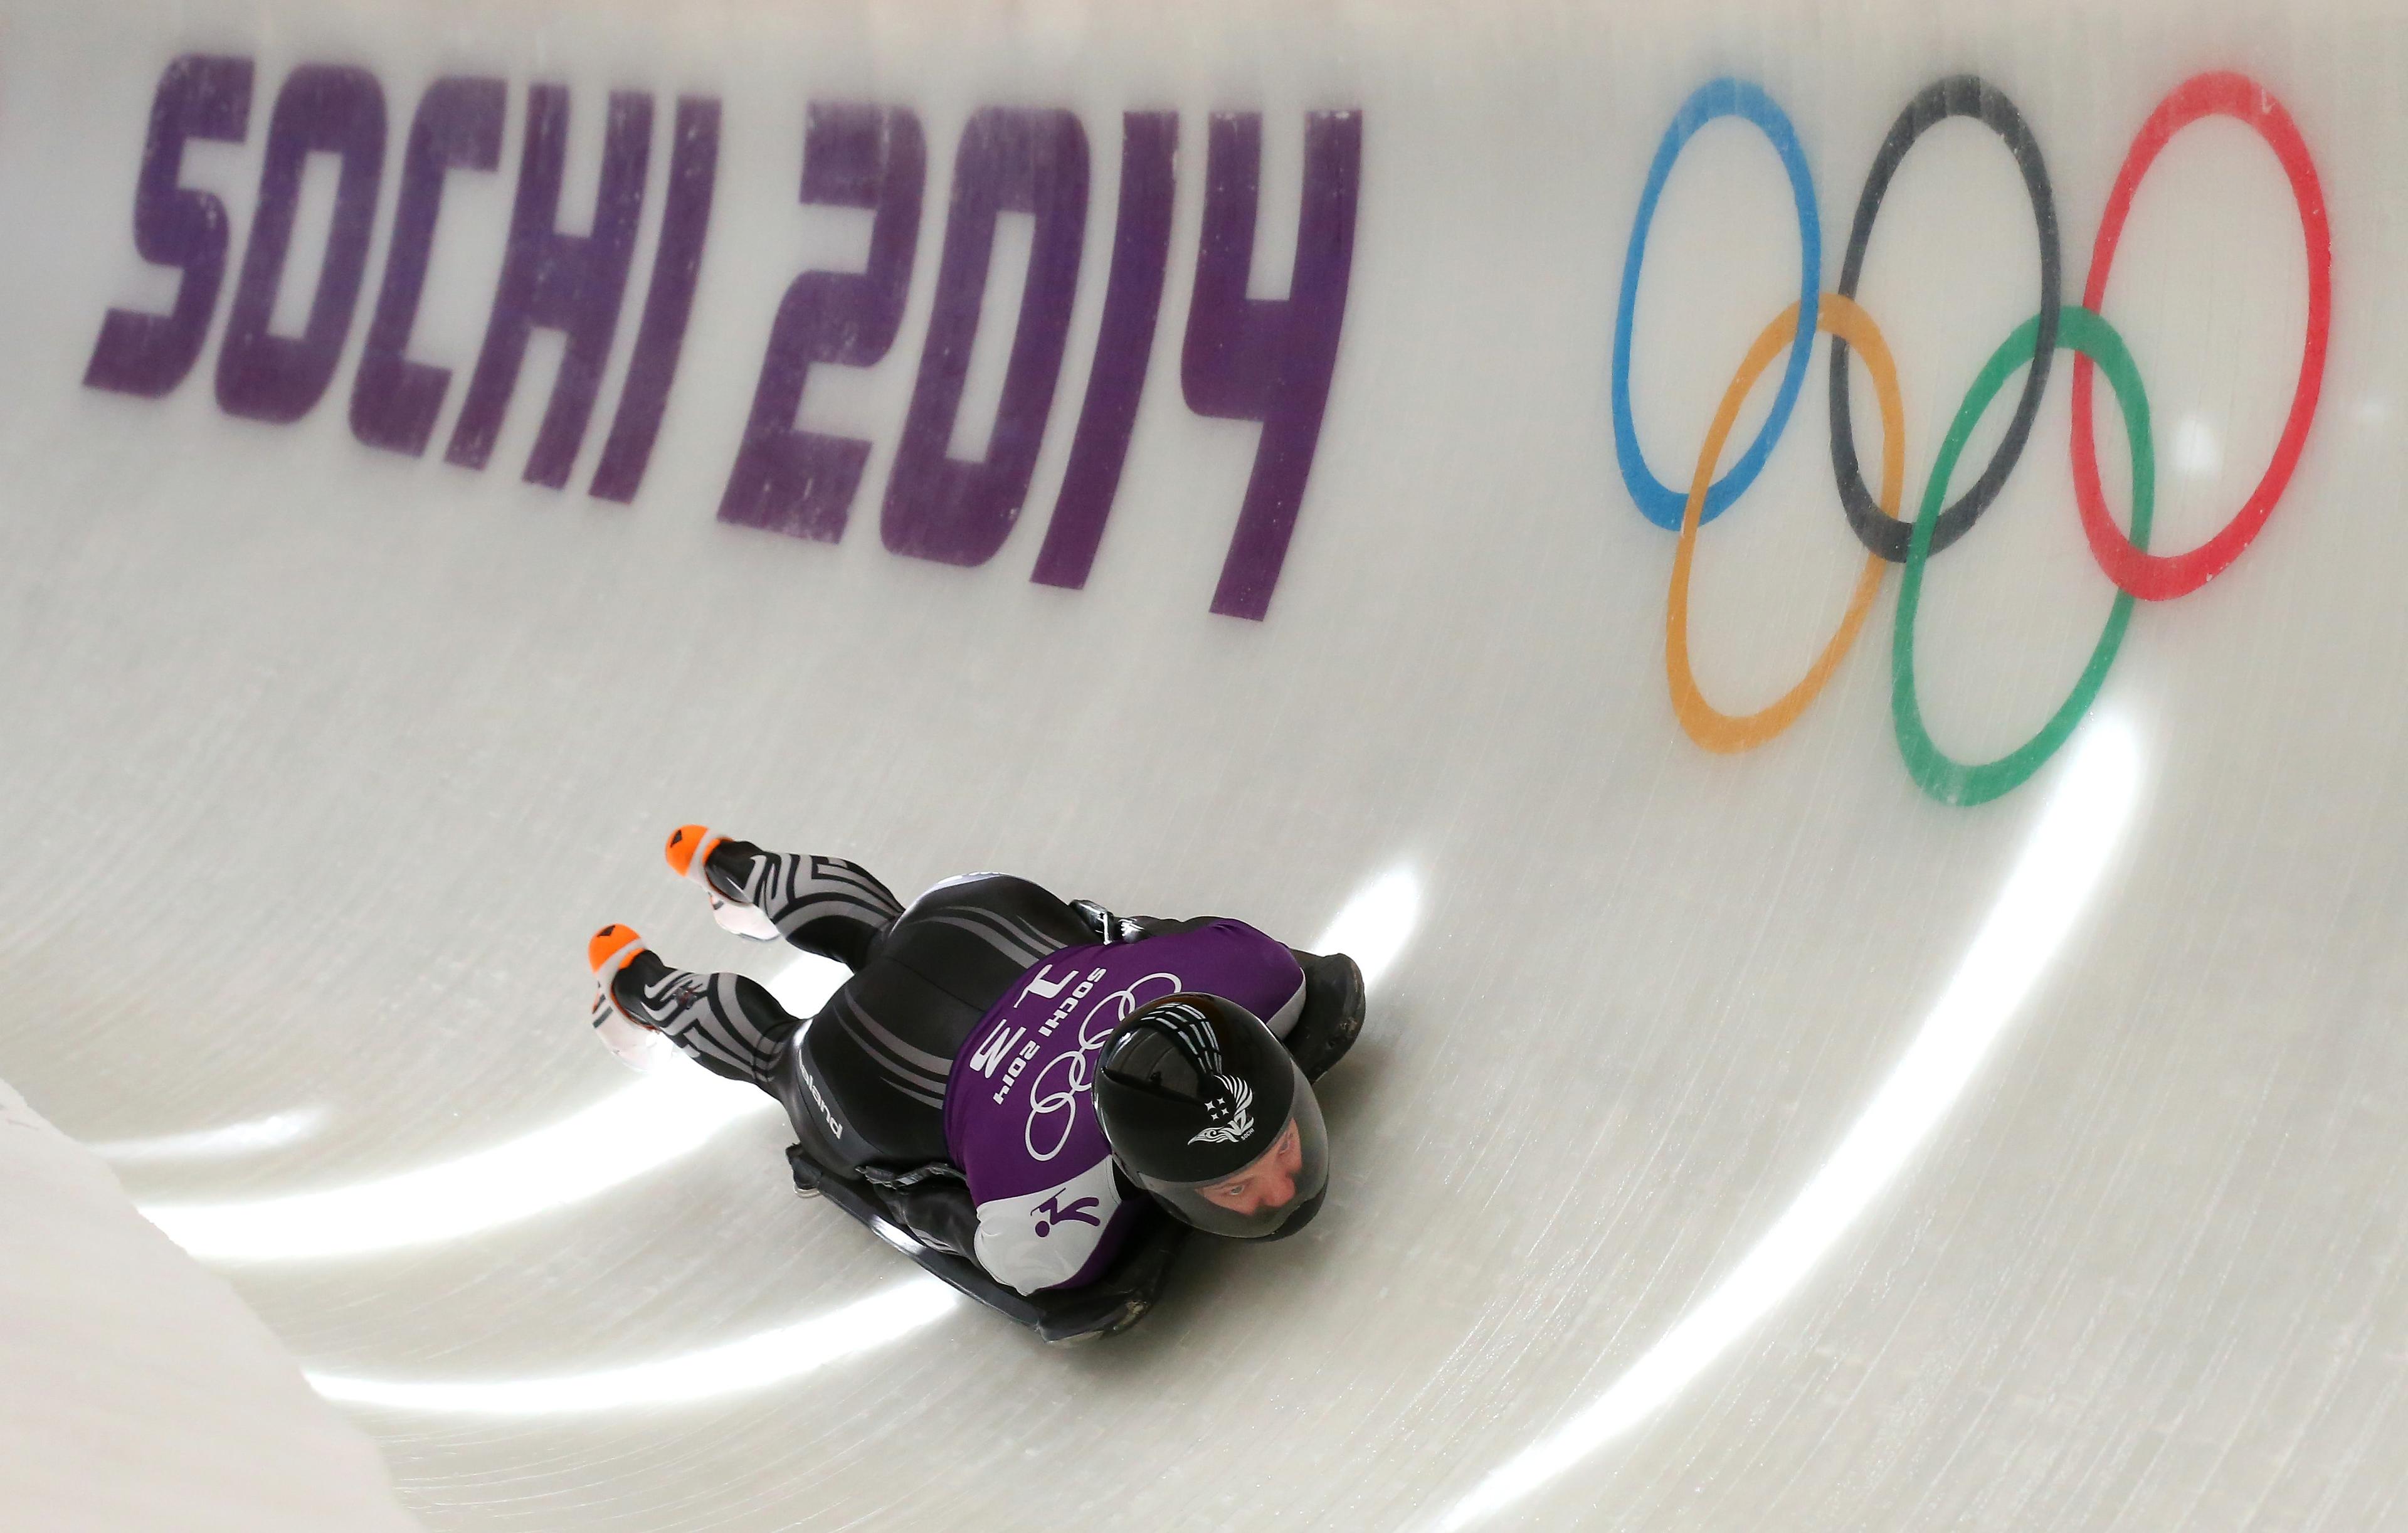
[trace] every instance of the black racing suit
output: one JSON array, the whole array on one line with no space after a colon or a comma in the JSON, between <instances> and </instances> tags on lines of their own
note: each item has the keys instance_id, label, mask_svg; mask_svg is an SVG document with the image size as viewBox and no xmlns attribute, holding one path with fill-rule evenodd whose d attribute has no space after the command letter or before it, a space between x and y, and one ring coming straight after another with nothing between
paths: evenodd
<instances>
[{"instance_id":1,"label":"black racing suit","mask_svg":"<svg viewBox=\"0 0 2408 1533\"><path fill-rule=\"evenodd\" d=\"M811 1019L794 1017L759 983L738 974L675 974L665 994L638 1008L686 1053L717 1074L759 1085L785 1106L804 1155L813 1166L870 1182L919 1239L968 1257L976 1213L949 1161L941 1111L952 1062L985 1014L1028 971L1065 947L1163 934L1208 922L1115 917L1090 903L1073 907L1030 881L992 872L940 882L907 909L861 866L836 857L773 853L731 838L714 845L704 871L715 893L758 908L789 944L846 965L853 972ZM1309 984L1306 1014L1288 1041L1309 1077L1316 1077L1349 1047L1363 1016L1359 975L1350 961L1297 953ZM623 975L617 994L632 1004L644 990Z\"/></svg>"}]
</instances>

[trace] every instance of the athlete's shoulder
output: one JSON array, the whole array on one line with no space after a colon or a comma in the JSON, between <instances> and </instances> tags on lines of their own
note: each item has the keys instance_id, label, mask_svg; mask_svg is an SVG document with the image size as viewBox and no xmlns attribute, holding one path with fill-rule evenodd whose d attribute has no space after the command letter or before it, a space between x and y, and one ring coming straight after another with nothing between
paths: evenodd
<instances>
[{"instance_id":1,"label":"athlete's shoulder","mask_svg":"<svg viewBox=\"0 0 2408 1533\"><path fill-rule=\"evenodd\" d=\"M1217 918L1193 928L1140 940L1123 949L1109 950L1130 960L1155 959L1160 968L1177 975L1180 989L1207 992L1229 998L1267 1018L1297 995L1304 977L1291 949L1249 924L1234 918Z\"/></svg>"}]
</instances>

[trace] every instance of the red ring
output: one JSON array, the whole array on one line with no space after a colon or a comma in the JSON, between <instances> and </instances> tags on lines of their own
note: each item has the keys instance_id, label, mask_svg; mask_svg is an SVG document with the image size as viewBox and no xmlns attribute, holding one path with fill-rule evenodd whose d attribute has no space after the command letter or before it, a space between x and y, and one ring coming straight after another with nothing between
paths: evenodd
<instances>
[{"instance_id":1,"label":"red ring","mask_svg":"<svg viewBox=\"0 0 2408 1533\"><path fill-rule=\"evenodd\" d=\"M2330 236L2322 187L2305 143L2286 108L2257 82L2236 72L2210 72L2186 79L2165 97L2138 132L2116 178L2097 235L2083 305L2101 312L2105 286L2133 194L2159 152L2178 130L2210 115L2229 115L2254 129L2274 153L2291 184L2307 249L2309 308L2304 349L2291 409L2268 468L2247 501L2216 535L2196 549L2174 555L2152 555L2136 548L2111 518L2100 485L2091 412L2094 365L2089 356L2076 353L2072 372L2071 465L2082 523L2098 564L2118 587L2143 600L2170 600L2191 593L2231 564L2261 530L2297 466L2320 396L2330 323Z\"/></svg>"}]
</instances>

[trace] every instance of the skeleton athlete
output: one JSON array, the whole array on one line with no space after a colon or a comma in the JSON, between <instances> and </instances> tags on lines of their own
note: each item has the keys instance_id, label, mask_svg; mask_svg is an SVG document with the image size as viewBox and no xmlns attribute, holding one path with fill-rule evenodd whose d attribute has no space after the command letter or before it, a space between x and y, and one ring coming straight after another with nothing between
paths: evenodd
<instances>
[{"instance_id":1,"label":"skeleton athlete","mask_svg":"<svg viewBox=\"0 0 2408 1533\"><path fill-rule=\"evenodd\" d=\"M1295 1232L1318 1211L1327 1184L1327 1137L1311 1082L1348 1050L1363 1020L1362 977L1351 958L1296 953L1239 920L1125 918L1005 874L976 874L938 884L907 908L862 867L835 857L781 854L689 824L668 838L666 859L680 875L703 885L723 927L837 959L853 972L813 1017L797 1019L747 977L672 968L624 924L604 926L588 944L596 981L594 1024L606 1044L639 1067L664 1039L716 1074L759 1086L783 1104L799 1141L790 1154L805 1190L827 1192L872 1225L898 1226L917 1259L991 1303L1041 1325L1049 1297L1114 1282L1145 1291L1109 1330L1141 1315L1161 1264L1129 1276L1162 1213L1215 1235L1270 1239ZM978 1280L1039 1299L1033 1314Z\"/></svg>"}]
</instances>

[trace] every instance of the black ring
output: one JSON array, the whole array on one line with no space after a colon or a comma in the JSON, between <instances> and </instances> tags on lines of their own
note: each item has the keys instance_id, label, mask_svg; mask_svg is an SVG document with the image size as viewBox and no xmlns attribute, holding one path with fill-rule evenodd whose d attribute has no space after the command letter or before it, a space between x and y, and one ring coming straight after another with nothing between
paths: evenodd
<instances>
[{"instance_id":1,"label":"black ring","mask_svg":"<svg viewBox=\"0 0 2408 1533\"><path fill-rule=\"evenodd\" d=\"M2039 236L2041 304L2033 361L2006 434L1981 476L1936 520L1929 549L1935 555L1968 532L2002 487L2024 446L2044 393L2059 317L2060 256L2053 192L2039 146L2022 115L2005 95L1976 76L1962 75L1942 79L1916 94L1894 122L1872 163L1859 201L1836 292L1854 301L1873 224L1897 168L1923 132L1951 117L1972 117L1998 134L2011 151L2025 182ZM1846 344L1836 336L1832 338L1828 416L1835 479L1850 526L1868 551L1892 563L1905 562L1912 523L1884 515L1862 478L1852 432Z\"/></svg>"}]
</instances>

